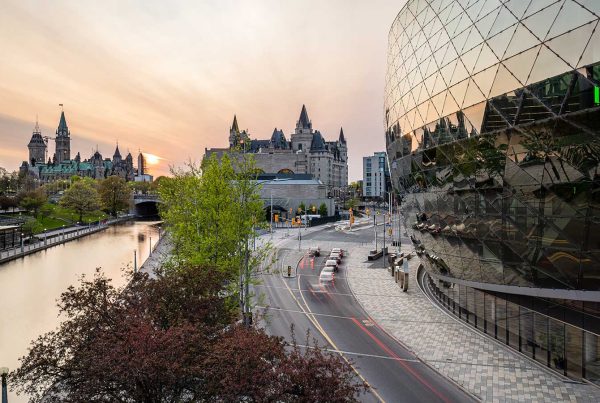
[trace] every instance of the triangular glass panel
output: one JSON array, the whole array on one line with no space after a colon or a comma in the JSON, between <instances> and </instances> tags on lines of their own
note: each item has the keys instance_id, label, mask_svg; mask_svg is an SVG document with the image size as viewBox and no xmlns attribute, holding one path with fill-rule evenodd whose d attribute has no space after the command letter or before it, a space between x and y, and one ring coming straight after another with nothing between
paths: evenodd
<instances>
[{"instance_id":1,"label":"triangular glass panel","mask_svg":"<svg viewBox=\"0 0 600 403\"><path fill-rule=\"evenodd\" d=\"M473 80L469 80L469 81L463 103L463 107L467 107L480 102L486 99L486 98Z\"/></svg>"},{"instance_id":2,"label":"triangular glass panel","mask_svg":"<svg viewBox=\"0 0 600 403\"><path fill-rule=\"evenodd\" d=\"M481 20L487 16L491 15L494 16L498 14L494 11L498 10L498 9L501 4L499 1L495 0L487 0L484 4L479 13L477 17L477 20ZM487 33L480 32L484 35Z\"/></svg>"},{"instance_id":3,"label":"triangular glass panel","mask_svg":"<svg viewBox=\"0 0 600 403\"><path fill-rule=\"evenodd\" d=\"M501 60L511 40L516 29L517 24L514 25L501 32L494 36L490 38L486 41L493 52L498 59Z\"/></svg>"},{"instance_id":4,"label":"triangular glass panel","mask_svg":"<svg viewBox=\"0 0 600 403\"><path fill-rule=\"evenodd\" d=\"M531 0L531 1L528 8L524 15L524 17L528 17L528 16L533 14L544 8L548 7L550 5L560 2L562 3L562 0Z\"/></svg>"},{"instance_id":5,"label":"triangular glass panel","mask_svg":"<svg viewBox=\"0 0 600 403\"><path fill-rule=\"evenodd\" d=\"M505 7L502 7L489 33L488 37L496 34L502 31L516 23L517 21L516 17Z\"/></svg>"},{"instance_id":6,"label":"triangular glass panel","mask_svg":"<svg viewBox=\"0 0 600 403\"><path fill-rule=\"evenodd\" d=\"M459 60L453 73L452 78L449 83L449 85L453 85L469 77L469 73L464 66L462 62L458 59Z\"/></svg>"},{"instance_id":7,"label":"triangular glass panel","mask_svg":"<svg viewBox=\"0 0 600 403\"><path fill-rule=\"evenodd\" d=\"M463 31L452 39L452 42L457 53L460 54L471 30L473 28L467 28L467 29Z\"/></svg>"},{"instance_id":8,"label":"triangular glass panel","mask_svg":"<svg viewBox=\"0 0 600 403\"><path fill-rule=\"evenodd\" d=\"M426 68L424 72L424 74L425 78L429 77L432 73L438 70L438 68L433 57L434 56L430 56L425 63L426 64Z\"/></svg>"},{"instance_id":9,"label":"triangular glass panel","mask_svg":"<svg viewBox=\"0 0 600 403\"><path fill-rule=\"evenodd\" d=\"M483 95L487 98L491 87L494 81L499 64L497 64L473 76L472 77L475 83L480 90ZM467 97L465 97L465 106L471 105L476 102L471 102L467 105Z\"/></svg>"},{"instance_id":10,"label":"triangular glass panel","mask_svg":"<svg viewBox=\"0 0 600 403\"><path fill-rule=\"evenodd\" d=\"M451 45L450 43L444 56L444 62L439 66L442 66L457 58L458 56L457 52L452 44Z\"/></svg>"},{"instance_id":11,"label":"triangular glass panel","mask_svg":"<svg viewBox=\"0 0 600 403\"><path fill-rule=\"evenodd\" d=\"M444 8L443 7L439 13L438 11L438 16L443 25L447 24L451 19L451 16L454 15L452 11L454 7L459 7L458 3L457 5L453 0L452 1L450 5Z\"/></svg>"},{"instance_id":12,"label":"triangular glass panel","mask_svg":"<svg viewBox=\"0 0 600 403\"><path fill-rule=\"evenodd\" d=\"M437 113L437 118L444 116L440 113L442 113L443 105L445 99L446 93L447 92L443 92L439 94L434 96L431 100L434 108Z\"/></svg>"},{"instance_id":13,"label":"triangular glass panel","mask_svg":"<svg viewBox=\"0 0 600 403\"><path fill-rule=\"evenodd\" d=\"M437 111L433 105L433 103L431 100L427 101L428 106L427 111L427 116L425 120L428 123L432 122L438 119L439 119L439 115Z\"/></svg>"},{"instance_id":14,"label":"triangular glass panel","mask_svg":"<svg viewBox=\"0 0 600 403\"><path fill-rule=\"evenodd\" d=\"M464 114L467 121L471 124L470 135L477 135L481 133L481 129L483 121L485 110L485 102L481 102L468 108L461 110ZM475 133L472 132L475 131Z\"/></svg>"},{"instance_id":15,"label":"triangular glass panel","mask_svg":"<svg viewBox=\"0 0 600 403\"><path fill-rule=\"evenodd\" d=\"M483 42L483 39L480 34L476 28L477 27L473 27L470 32L468 37L462 49L462 53L463 53L475 47Z\"/></svg>"},{"instance_id":16,"label":"triangular glass panel","mask_svg":"<svg viewBox=\"0 0 600 403\"><path fill-rule=\"evenodd\" d=\"M589 22L597 19L597 17L578 4L571 1L567 0L560 11L549 32L547 37L552 38Z\"/></svg>"},{"instance_id":17,"label":"triangular glass panel","mask_svg":"<svg viewBox=\"0 0 600 403\"><path fill-rule=\"evenodd\" d=\"M472 73L476 62L480 54L482 46L486 46L484 44L480 44L480 45L476 47L461 55L461 59L466 69L469 73Z\"/></svg>"},{"instance_id":18,"label":"triangular glass panel","mask_svg":"<svg viewBox=\"0 0 600 403\"><path fill-rule=\"evenodd\" d=\"M446 35L445 37L448 35L446 34L444 29L440 29L442 30L439 30L435 33L433 35L428 41L431 48L434 52L444 43L440 43L442 35Z\"/></svg>"},{"instance_id":19,"label":"triangular glass panel","mask_svg":"<svg viewBox=\"0 0 600 403\"><path fill-rule=\"evenodd\" d=\"M528 79L526 84L534 83L568 71L572 70L569 66L552 51L545 46L542 46L539 54Z\"/></svg>"},{"instance_id":20,"label":"triangular glass panel","mask_svg":"<svg viewBox=\"0 0 600 403\"><path fill-rule=\"evenodd\" d=\"M455 69L458 59L455 59L440 70L440 72L445 84L448 86L450 85L450 81L453 73Z\"/></svg>"},{"instance_id":21,"label":"triangular glass panel","mask_svg":"<svg viewBox=\"0 0 600 403\"><path fill-rule=\"evenodd\" d=\"M476 21L482 6L484 5L485 1L486 0L482 0L482 1L477 2L474 4L469 6L466 10L466 12L469 18L472 22Z\"/></svg>"},{"instance_id":22,"label":"triangular glass panel","mask_svg":"<svg viewBox=\"0 0 600 403\"><path fill-rule=\"evenodd\" d=\"M450 44L449 43L443 46L434 53L434 57L436 62L436 65L440 67L446 64L445 61L444 57Z\"/></svg>"},{"instance_id":23,"label":"triangular glass panel","mask_svg":"<svg viewBox=\"0 0 600 403\"><path fill-rule=\"evenodd\" d=\"M497 6L496 9L491 12L482 18L478 21L477 21L475 25L483 37L486 38L488 37L488 34L499 12L499 8Z\"/></svg>"},{"instance_id":24,"label":"triangular glass panel","mask_svg":"<svg viewBox=\"0 0 600 403\"><path fill-rule=\"evenodd\" d=\"M600 15L600 3L596 0L573 0L577 3L584 7L589 11L595 13L596 15Z\"/></svg>"},{"instance_id":25,"label":"triangular glass panel","mask_svg":"<svg viewBox=\"0 0 600 403\"><path fill-rule=\"evenodd\" d=\"M481 52L478 57L477 61L471 73L475 74L497 63L498 59L491 50L488 44L484 42L482 45Z\"/></svg>"},{"instance_id":26,"label":"triangular glass panel","mask_svg":"<svg viewBox=\"0 0 600 403\"><path fill-rule=\"evenodd\" d=\"M461 21L463 17L462 15L458 15L458 16L450 21L444 25L444 27L450 38L452 38L458 34L462 28L465 28L461 25Z\"/></svg>"},{"instance_id":27,"label":"triangular glass panel","mask_svg":"<svg viewBox=\"0 0 600 403\"><path fill-rule=\"evenodd\" d=\"M519 24L507 49L505 53L503 58L506 59L521 52L540 44L540 40L530 33L528 29L522 25Z\"/></svg>"},{"instance_id":28,"label":"triangular glass panel","mask_svg":"<svg viewBox=\"0 0 600 403\"><path fill-rule=\"evenodd\" d=\"M442 116L447 116L452 113L454 113L459 110L459 107L456 101L453 97L449 91L446 92L447 95L444 104L443 109Z\"/></svg>"},{"instance_id":29,"label":"triangular glass panel","mask_svg":"<svg viewBox=\"0 0 600 403\"><path fill-rule=\"evenodd\" d=\"M521 87L522 86L504 65L500 64L499 68L489 95L488 98L491 98L512 91Z\"/></svg>"},{"instance_id":30,"label":"triangular glass panel","mask_svg":"<svg viewBox=\"0 0 600 403\"><path fill-rule=\"evenodd\" d=\"M600 43L600 23L596 23L595 30L590 39L587 43L587 45L582 55L577 64L577 68L598 62L600 59L600 48L597 43Z\"/></svg>"},{"instance_id":31,"label":"triangular glass panel","mask_svg":"<svg viewBox=\"0 0 600 403\"><path fill-rule=\"evenodd\" d=\"M437 74L438 78L436 81L434 88L433 94L436 94L448 88L448 84L446 82L444 77L439 73Z\"/></svg>"},{"instance_id":32,"label":"triangular glass panel","mask_svg":"<svg viewBox=\"0 0 600 403\"><path fill-rule=\"evenodd\" d=\"M425 79L425 82L424 80L425 87L430 98L433 94L433 92L435 85L435 81L437 77L437 74L433 74Z\"/></svg>"},{"instance_id":33,"label":"triangular glass panel","mask_svg":"<svg viewBox=\"0 0 600 403\"><path fill-rule=\"evenodd\" d=\"M595 22L591 22L582 27L546 42L546 45L559 54L562 59L563 59L574 69L578 66L578 62L591 35L596 24Z\"/></svg>"},{"instance_id":34,"label":"triangular glass panel","mask_svg":"<svg viewBox=\"0 0 600 403\"><path fill-rule=\"evenodd\" d=\"M525 19L521 20L521 23L525 25L534 35L542 41L546 38L547 34L550 29L552 24L560 10L561 3L555 3L542 10L534 14L529 16Z\"/></svg>"},{"instance_id":35,"label":"triangular glass panel","mask_svg":"<svg viewBox=\"0 0 600 403\"><path fill-rule=\"evenodd\" d=\"M518 55L512 57L503 61L504 66L517 78L522 85L526 83L534 61L539 51L541 44Z\"/></svg>"},{"instance_id":36,"label":"triangular glass panel","mask_svg":"<svg viewBox=\"0 0 600 403\"><path fill-rule=\"evenodd\" d=\"M521 0L509 0L504 3L504 6L508 8L511 12L513 14L514 14L517 19L520 19L523 15L528 6L529 2L528 0L525 1Z\"/></svg>"},{"instance_id":37,"label":"triangular glass panel","mask_svg":"<svg viewBox=\"0 0 600 403\"><path fill-rule=\"evenodd\" d=\"M459 83L451 87L450 90L459 107L462 107L466 92L469 80L464 80Z\"/></svg>"}]
</instances>

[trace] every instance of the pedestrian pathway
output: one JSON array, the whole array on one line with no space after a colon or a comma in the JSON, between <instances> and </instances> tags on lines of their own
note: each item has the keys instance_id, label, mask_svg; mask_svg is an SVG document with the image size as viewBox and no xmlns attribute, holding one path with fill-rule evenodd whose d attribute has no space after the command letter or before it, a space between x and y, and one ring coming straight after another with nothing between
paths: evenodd
<instances>
[{"instance_id":1,"label":"pedestrian pathway","mask_svg":"<svg viewBox=\"0 0 600 403\"><path fill-rule=\"evenodd\" d=\"M369 263L366 258L373 245L354 246L349 248L348 264L348 282L358 301L372 318L389 333L415 353L423 361L483 401L496 402L528 402L553 401L600 402L600 389L593 385L575 383L542 367L490 338L477 332L447 314L429 300L418 287L416 277L419 260L417 256L409 261L410 271L408 292L403 292L383 265L382 259ZM412 245L405 245L402 251L411 253Z\"/></svg>"}]
</instances>

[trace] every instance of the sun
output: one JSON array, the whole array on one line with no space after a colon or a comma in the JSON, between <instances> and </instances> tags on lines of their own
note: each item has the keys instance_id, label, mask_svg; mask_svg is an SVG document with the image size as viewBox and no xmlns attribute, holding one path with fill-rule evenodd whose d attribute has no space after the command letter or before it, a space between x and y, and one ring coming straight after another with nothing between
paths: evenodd
<instances>
[{"instance_id":1,"label":"sun","mask_svg":"<svg viewBox=\"0 0 600 403\"><path fill-rule=\"evenodd\" d=\"M145 159L148 165L155 165L159 163L159 162L162 158L153 154L145 153L143 153Z\"/></svg>"}]
</instances>

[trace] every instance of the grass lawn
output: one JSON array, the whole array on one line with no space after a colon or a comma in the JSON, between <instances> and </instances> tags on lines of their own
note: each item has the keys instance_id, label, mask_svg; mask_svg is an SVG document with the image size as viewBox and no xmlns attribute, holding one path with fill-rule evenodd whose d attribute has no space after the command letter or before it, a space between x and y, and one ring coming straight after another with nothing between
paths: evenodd
<instances>
[{"instance_id":1,"label":"grass lawn","mask_svg":"<svg viewBox=\"0 0 600 403\"><path fill-rule=\"evenodd\" d=\"M39 233L44 231L44 229L49 230L59 228L63 226L69 226L75 224L79 218L79 214L55 204L47 203L43 207L44 214L39 213L35 219L37 223L34 227L33 233ZM98 210L89 214L84 214L82 221L83 225L89 222L95 222L99 220L102 220L108 217L104 212ZM35 218L31 215L27 214L23 214L22 218Z\"/></svg>"}]
</instances>

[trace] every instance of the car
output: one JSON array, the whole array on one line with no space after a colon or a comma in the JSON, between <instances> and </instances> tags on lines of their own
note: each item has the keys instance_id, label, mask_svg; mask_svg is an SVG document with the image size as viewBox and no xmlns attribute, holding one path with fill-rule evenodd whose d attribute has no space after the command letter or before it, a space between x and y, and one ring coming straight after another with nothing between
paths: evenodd
<instances>
[{"instance_id":1,"label":"car","mask_svg":"<svg viewBox=\"0 0 600 403\"><path fill-rule=\"evenodd\" d=\"M344 252L343 249L339 248L334 248L330 251L333 253L337 253L342 257L344 256Z\"/></svg>"},{"instance_id":2,"label":"car","mask_svg":"<svg viewBox=\"0 0 600 403\"><path fill-rule=\"evenodd\" d=\"M325 267L333 267L334 269L334 271L338 271L338 263L337 261L332 259L328 259L325 263Z\"/></svg>"},{"instance_id":3,"label":"car","mask_svg":"<svg viewBox=\"0 0 600 403\"><path fill-rule=\"evenodd\" d=\"M325 272L329 272L333 273L335 270L336 269L332 266L325 266L321 271L321 273Z\"/></svg>"},{"instance_id":4,"label":"car","mask_svg":"<svg viewBox=\"0 0 600 403\"><path fill-rule=\"evenodd\" d=\"M319 283L322 285L329 284L333 284L335 276L334 273L330 272L322 272L319 277Z\"/></svg>"},{"instance_id":5,"label":"car","mask_svg":"<svg viewBox=\"0 0 600 403\"><path fill-rule=\"evenodd\" d=\"M309 256L314 257L319 257L320 255L320 248L318 247L314 248L309 248L309 253L308 251Z\"/></svg>"},{"instance_id":6,"label":"car","mask_svg":"<svg viewBox=\"0 0 600 403\"><path fill-rule=\"evenodd\" d=\"M339 254L331 253L328 259L336 260L338 264L339 263L341 262L341 256Z\"/></svg>"}]
</instances>

